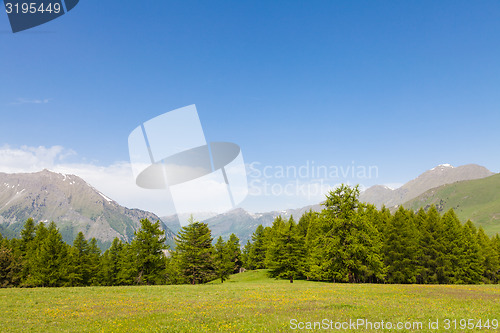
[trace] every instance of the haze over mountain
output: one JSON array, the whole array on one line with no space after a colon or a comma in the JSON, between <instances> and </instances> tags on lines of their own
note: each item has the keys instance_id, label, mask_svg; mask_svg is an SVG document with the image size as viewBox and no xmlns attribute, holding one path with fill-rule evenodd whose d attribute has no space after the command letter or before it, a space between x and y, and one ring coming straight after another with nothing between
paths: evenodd
<instances>
[{"instance_id":1,"label":"haze over mountain","mask_svg":"<svg viewBox=\"0 0 500 333\"><path fill-rule=\"evenodd\" d=\"M31 216L36 222L41 221L47 222L54 221L58 226L65 241L71 244L77 232L82 231L87 239L95 237L101 247L107 247L116 236L125 241L130 241L135 231L139 228L141 219L147 218L153 221L161 220L155 214L142 210L125 208L103 194L75 175L59 174L46 170L40 172L12 174L0 173L0 233L16 237L25 222ZM172 242L174 235L170 230L163 225L168 241Z\"/></svg>"},{"instance_id":2,"label":"haze over mountain","mask_svg":"<svg viewBox=\"0 0 500 333\"><path fill-rule=\"evenodd\" d=\"M427 191L436 187L460 181L478 179L488 177L495 174L482 166L474 164L470 164L458 167L454 167L449 164L442 164L425 172L416 178L410 181L399 188L394 190L388 187L380 185L376 185L369 188L360 195L360 200L366 202L374 204L379 208L383 206L390 207L403 204L403 203L413 199Z\"/></svg>"}]
</instances>

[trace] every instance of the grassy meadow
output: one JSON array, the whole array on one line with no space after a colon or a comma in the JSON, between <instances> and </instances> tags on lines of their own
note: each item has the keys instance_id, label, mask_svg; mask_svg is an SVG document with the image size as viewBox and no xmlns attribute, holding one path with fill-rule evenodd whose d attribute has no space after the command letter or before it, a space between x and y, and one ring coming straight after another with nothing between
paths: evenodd
<instances>
[{"instance_id":1,"label":"grassy meadow","mask_svg":"<svg viewBox=\"0 0 500 333\"><path fill-rule=\"evenodd\" d=\"M489 331L485 330L445 329L443 320L448 319L472 319L477 320L495 319L500 320L500 285L400 285L342 284L296 281L291 285L288 281L268 279L264 270L233 275L226 283L214 282L204 285L62 288L0 289L0 331L5 332L228 332L270 332L309 331L290 328L290 320L295 319L299 322L312 322L327 319L336 322L363 319L373 322L393 322L420 321L424 324L422 332L442 332ZM440 319L440 329L430 331L427 327L430 320ZM405 333L414 330L398 330ZM358 332L367 331L359 328Z\"/></svg>"}]
</instances>

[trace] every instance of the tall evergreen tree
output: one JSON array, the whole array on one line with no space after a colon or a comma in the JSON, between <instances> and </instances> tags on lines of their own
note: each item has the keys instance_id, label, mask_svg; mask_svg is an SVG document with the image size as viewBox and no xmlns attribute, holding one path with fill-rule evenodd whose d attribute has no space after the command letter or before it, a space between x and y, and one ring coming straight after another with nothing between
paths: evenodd
<instances>
[{"instance_id":1,"label":"tall evergreen tree","mask_svg":"<svg viewBox=\"0 0 500 333\"><path fill-rule=\"evenodd\" d=\"M76 237L73 243L73 247L69 249L68 261L69 261L67 274L68 284L71 286L85 286L89 284L90 276L91 272L90 269L89 248L88 243L84 236L82 232L79 232Z\"/></svg>"},{"instance_id":2,"label":"tall evergreen tree","mask_svg":"<svg viewBox=\"0 0 500 333\"><path fill-rule=\"evenodd\" d=\"M420 270L419 265L420 250L419 245L419 234L414 222L414 218L401 206L391 220L386 229L386 234L384 246L384 257L387 268L387 282L400 284L417 282L417 276Z\"/></svg>"},{"instance_id":3,"label":"tall evergreen tree","mask_svg":"<svg viewBox=\"0 0 500 333\"><path fill-rule=\"evenodd\" d=\"M479 228L477 235L477 243L479 247L481 261L481 266L482 270L481 274L483 278L483 282L488 283L498 283L500 277L498 273L500 269L500 263L498 254L494 246L494 242L487 236L482 228ZM472 224L469 220L467 225Z\"/></svg>"},{"instance_id":4,"label":"tall evergreen tree","mask_svg":"<svg viewBox=\"0 0 500 333\"><path fill-rule=\"evenodd\" d=\"M441 216L434 205L430 207L427 213L427 217L423 222L423 226L420 231L421 235L420 240L421 257L420 262L421 268L419 276L419 283L439 283L444 281L444 277L443 258L445 249L443 243L444 227L442 223ZM421 213L417 214L417 218Z\"/></svg>"},{"instance_id":5,"label":"tall evergreen tree","mask_svg":"<svg viewBox=\"0 0 500 333\"><path fill-rule=\"evenodd\" d=\"M161 229L159 220L155 223L150 222L147 218L146 219L141 220L141 228L135 233L135 237L132 243L132 247L136 254L136 262L138 269L138 275L136 279L137 283L142 284L158 284L162 283L164 279L165 267L166 262L163 250L167 249L165 234L164 230Z\"/></svg>"},{"instance_id":6,"label":"tall evergreen tree","mask_svg":"<svg viewBox=\"0 0 500 333\"><path fill-rule=\"evenodd\" d=\"M35 252L30 253L31 263L30 274L27 279L27 284L32 286L55 287L60 286L65 282L67 266L66 258L68 250L68 245L62 241L62 237L54 222L51 222L46 230L42 223L37 225L37 232L33 242L36 242Z\"/></svg>"},{"instance_id":7,"label":"tall evergreen tree","mask_svg":"<svg viewBox=\"0 0 500 333\"><path fill-rule=\"evenodd\" d=\"M303 261L304 257L302 239L300 236L292 216L284 226L277 229L275 238L271 243L269 248L270 260L270 273L272 277L288 279L291 283L300 276L303 269Z\"/></svg>"},{"instance_id":8,"label":"tall evergreen tree","mask_svg":"<svg viewBox=\"0 0 500 333\"><path fill-rule=\"evenodd\" d=\"M89 277L88 284L93 285L100 285L101 283L99 274L100 270L100 263L101 251L99 247L95 238L91 238L89 245L89 250L88 254L89 256Z\"/></svg>"},{"instance_id":9,"label":"tall evergreen tree","mask_svg":"<svg viewBox=\"0 0 500 333\"><path fill-rule=\"evenodd\" d=\"M226 244L227 250L228 251L230 255L230 259L234 264L232 274L239 273L239 272L242 266L242 256L241 247L239 242L239 238L233 233L232 233L229 238Z\"/></svg>"},{"instance_id":10,"label":"tall evergreen tree","mask_svg":"<svg viewBox=\"0 0 500 333\"><path fill-rule=\"evenodd\" d=\"M15 254L13 250L9 245L9 241L0 239L0 288L10 287L17 286L20 282L22 266L21 257Z\"/></svg>"},{"instance_id":11,"label":"tall evergreen tree","mask_svg":"<svg viewBox=\"0 0 500 333\"><path fill-rule=\"evenodd\" d=\"M119 268L118 273L116 278L119 285L131 285L138 282L137 280L138 274L137 255L134 249L130 243L124 243L121 252L120 252L118 264Z\"/></svg>"},{"instance_id":12,"label":"tall evergreen tree","mask_svg":"<svg viewBox=\"0 0 500 333\"><path fill-rule=\"evenodd\" d=\"M211 232L207 224L196 221L191 217L187 226L182 227L177 236L176 243L176 248L178 263L183 276L192 284L205 283L212 279L214 275L213 250Z\"/></svg>"},{"instance_id":13,"label":"tall evergreen tree","mask_svg":"<svg viewBox=\"0 0 500 333\"><path fill-rule=\"evenodd\" d=\"M325 202L326 209L322 213L322 218L325 219L326 224L331 226L330 230L325 234L323 244L327 261L327 275L335 281L358 282L368 279L382 279L384 275L384 267L381 255L382 244L379 232L365 214L358 214L358 208L363 207L358 198L360 190L357 186L353 188L343 185L333 191L330 191Z\"/></svg>"},{"instance_id":14,"label":"tall evergreen tree","mask_svg":"<svg viewBox=\"0 0 500 333\"><path fill-rule=\"evenodd\" d=\"M482 266L484 259L482 256L481 250L478 244L478 240L475 227L470 221L463 227L463 239L462 237L463 245L463 252L461 260L460 279L459 278L460 283L473 284L481 283L482 279L483 268Z\"/></svg>"},{"instance_id":15,"label":"tall evergreen tree","mask_svg":"<svg viewBox=\"0 0 500 333\"><path fill-rule=\"evenodd\" d=\"M221 279L221 283L228 279L233 272L236 265L232 258L233 254L231 244L229 239L227 243L223 241L222 237L220 236L217 241L215 245L214 258L214 263L215 267L216 277Z\"/></svg>"},{"instance_id":16,"label":"tall evergreen tree","mask_svg":"<svg viewBox=\"0 0 500 333\"><path fill-rule=\"evenodd\" d=\"M464 283L463 278L464 256L464 239L463 228L458 218L453 210L450 210L444 214L442 218L443 228L443 235L442 239L444 250L442 257L443 258L441 267L443 271L442 283L453 284L457 284Z\"/></svg>"},{"instance_id":17,"label":"tall evergreen tree","mask_svg":"<svg viewBox=\"0 0 500 333\"><path fill-rule=\"evenodd\" d=\"M119 264L121 253L123 249L123 243L119 238L115 238L112 243L109 249L104 252L100 259L100 283L107 286L118 285L118 273L120 268Z\"/></svg>"},{"instance_id":18,"label":"tall evergreen tree","mask_svg":"<svg viewBox=\"0 0 500 333\"><path fill-rule=\"evenodd\" d=\"M253 269L260 269L265 268L265 261L267 248L266 247L266 239L265 230L263 226L260 224L252 235L252 244L249 249L248 256L248 267L246 268Z\"/></svg>"}]
</instances>

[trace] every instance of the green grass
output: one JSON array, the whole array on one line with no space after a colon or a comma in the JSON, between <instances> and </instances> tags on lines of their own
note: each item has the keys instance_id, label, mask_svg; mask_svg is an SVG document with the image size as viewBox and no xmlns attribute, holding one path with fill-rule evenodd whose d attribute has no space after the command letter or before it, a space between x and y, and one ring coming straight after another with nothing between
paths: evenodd
<instances>
[{"instance_id":1,"label":"green grass","mask_svg":"<svg viewBox=\"0 0 500 333\"><path fill-rule=\"evenodd\" d=\"M404 204L403 206L417 211L421 207L426 208L433 204L437 206L440 211L445 212L453 208L458 216L464 223L469 219L474 222L477 226L482 226L485 231L489 236L493 236L500 231L500 173L489 177L476 180L464 181L442 186L428 191L420 196Z\"/></svg>"},{"instance_id":2,"label":"green grass","mask_svg":"<svg viewBox=\"0 0 500 333\"><path fill-rule=\"evenodd\" d=\"M205 285L118 287L0 289L0 331L5 332L235 332L290 332L290 320L307 321L320 321L326 318L335 321L363 318L373 322L386 321L422 321L426 328L429 319L442 321L446 319L500 319L500 286L487 285L473 286L446 286L342 284L296 281L292 285L287 281L266 278L266 271L251 271L236 275L222 285L216 281ZM442 328L433 332L450 332Z\"/></svg>"}]
</instances>

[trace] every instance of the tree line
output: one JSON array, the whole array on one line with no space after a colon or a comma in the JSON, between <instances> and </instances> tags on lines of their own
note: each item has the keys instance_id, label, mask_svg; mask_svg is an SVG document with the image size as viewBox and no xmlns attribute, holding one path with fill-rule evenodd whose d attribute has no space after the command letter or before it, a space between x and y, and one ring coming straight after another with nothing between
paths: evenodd
<instances>
[{"instance_id":1,"label":"tree line","mask_svg":"<svg viewBox=\"0 0 500 333\"><path fill-rule=\"evenodd\" d=\"M422 209L415 213L402 207L392 214L386 207L379 210L373 206L359 202L359 188L343 185L328 194L321 212L307 212L296 223L293 217L286 219L278 216L270 227L259 226L242 250L238 237L232 234L226 242L220 236L215 243L208 225L191 219L189 224L181 229L175 239L175 250L169 250L159 220L155 223L143 219L130 244L115 237L110 248L103 252L99 248L95 239L86 240L80 231L71 245L65 243L55 223L35 223L31 218L26 221L19 238L7 239L0 236L0 287L49 287L101 285L105 286L147 284L197 284L219 279L223 282L243 269L268 269L271 277L287 279L292 282L296 279L337 282L366 283L472 284L498 283L500 279L500 236L489 238L481 228L477 229L471 221L462 225L452 209L441 216L434 206L426 212Z\"/></svg>"},{"instance_id":2,"label":"tree line","mask_svg":"<svg viewBox=\"0 0 500 333\"><path fill-rule=\"evenodd\" d=\"M72 245L65 243L55 223L46 224L42 222L36 224L31 218L25 222L20 238L6 239L0 233L0 287L51 287L74 286L104 286L154 284L204 283L219 278L224 281L232 274L238 272L242 266L239 240L234 234L225 242L220 236L216 243L212 244L211 232L206 224L193 221L179 232L176 241L176 250L169 253L164 231L160 228L160 222L152 223L147 219L141 220L141 228L134 233L134 239L129 243L123 242L118 237L114 239L109 249L102 253L94 237L88 242L82 232L78 233Z\"/></svg>"},{"instance_id":3,"label":"tree line","mask_svg":"<svg viewBox=\"0 0 500 333\"><path fill-rule=\"evenodd\" d=\"M433 205L427 212L421 209L416 213L401 207L393 214L385 207L378 211L374 206L359 202L359 188L343 185L328 194L322 212L308 212L296 223L292 216L288 219L276 218L270 227L259 226L245 246L243 253L246 267L250 269L269 268L271 276L290 280L299 279L322 281L359 283L439 284L465 284L498 283L500 279L500 236L489 238L482 228L477 229L470 220L463 226L452 209L441 216Z\"/></svg>"}]
</instances>

